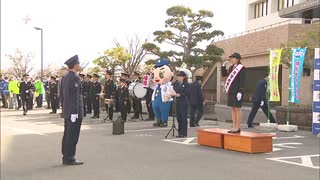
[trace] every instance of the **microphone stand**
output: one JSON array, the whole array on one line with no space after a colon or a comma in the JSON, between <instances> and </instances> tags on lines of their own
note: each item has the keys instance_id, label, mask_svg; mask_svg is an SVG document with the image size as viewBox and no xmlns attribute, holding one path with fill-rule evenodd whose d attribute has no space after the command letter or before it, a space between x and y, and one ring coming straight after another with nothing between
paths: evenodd
<instances>
[{"instance_id":1,"label":"microphone stand","mask_svg":"<svg viewBox=\"0 0 320 180\"><path fill-rule=\"evenodd\" d=\"M166 135L165 138L167 138L171 132L172 130L172 135L174 138L175 129L179 134L179 132L175 124L176 109L176 97L174 97L172 105L173 105L172 108L172 113L173 121L172 126L169 131Z\"/></svg>"}]
</instances>

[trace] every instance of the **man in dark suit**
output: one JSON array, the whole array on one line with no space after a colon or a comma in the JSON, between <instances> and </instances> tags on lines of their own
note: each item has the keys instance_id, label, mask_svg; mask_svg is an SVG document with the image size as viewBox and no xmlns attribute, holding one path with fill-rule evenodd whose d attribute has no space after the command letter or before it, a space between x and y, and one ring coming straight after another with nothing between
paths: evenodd
<instances>
[{"instance_id":1,"label":"man in dark suit","mask_svg":"<svg viewBox=\"0 0 320 180\"><path fill-rule=\"evenodd\" d=\"M132 97L132 105L134 112L133 118L132 116L131 119L139 119L140 114L142 114L142 108L141 99L137 97ZM133 74L133 78L132 78L134 83L141 83L141 81L139 77L141 75L137 72L134 72Z\"/></svg>"},{"instance_id":2,"label":"man in dark suit","mask_svg":"<svg viewBox=\"0 0 320 180\"><path fill-rule=\"evenodd\" d=\"M91 117L92 119L97 118L99 118L100 113L99 110L100 95L101 91L101 86L100 82L98 82L99 75L95 73L93 76L93 83L91 84L90 91L90 96L93 107L94 115L95 116Z\"/></svg>"},{"instance_id":3,"label":"man in dark suit","mask_svg":"<svg viewBox=\"0 0 320 180\"><path fill-rule=\"evenodd\" d=\"M62 87L63 112L64 118L64 133L62 141L62 152L63 156L62 160L64 165L80 165L84 163L79 161L75 160L76 146L78 141L82 122L83 114L83 99L81 93L81 85L80 79L77 73L80 69L79 60L77 54L65 62L69 70L68 74L64 77Z\"/></svg>"},{"instance_id":4,"label":"man in dark suit","mask_svg":"<svg viewBox=\"0 0 320 180\"><path fill-rule=\"evenodd\" d=\"M27 74L23 75L23 80L20 84L20 91L22 103L23 109L23 115L26 115L28 110L28 102L30 101L31 97L32 84L29 82L28 81L29 76L30 75Z\"/></svg>"},{"instance_id":5,"label":"man in dark suit","mask_svg":"<svg viewBox=\"0 0 320 180\"><path fill-rule=\"evenodd\" d=\"M87 89L87 83L84 78L85 78L85 74L81 73L79 75L81 83L82 92L83 100L84 113L84 117L86 117L86 106L87 96L87 92L84 90Z\"/></svg>"},{"instance_id":6,"label":"man in dark suit","mask_svg":"<svg viewBox=\"0 0 320 180\"><path fill-rule=\"evenodd\" d=\"M256 89L253 98L252 102L253 102L252 108L250 113L248 119L247 123L249 128L254 127L252 124L253 121L256 114L260 107L262 109L265 115L269 118L271 124L272 123L276 123L276 122L272 114L271 112L270 114L270 109L268 112L268 104L267 106L268 101L266 97L267 89L268 78L268 74L264 74L264 79L258 81L257 85L256 83Z\"/></svg>"},{"instance_id":7,"label":"man in dark suit","mask_svg":"<svg viewBox=\"0 0 320 180\"><path fill-rule=\"evenodd\" d=\"M57 106L59 105L58 92L58 84L56 82L56 78L55 76L51 76L51 85L49 90L50 92L50 100L51 104L52 112L49 113L52 114L56 114L57 110Z\"/></svg>"},{"instance_id":8,"label":"man in dark suit","mask_svg":"<svg viewBox=\"0 0 320 180\"><path fill-rule=\"evenodd\" d=\"M202 76L198 76L194 77L196 78L194 82L190 84L190 95L189 99L190 107L190 127L194 127L199 126L199 122L202 116L203 112L203 108L204 100L203 93L201 87L200 81L202 80ZM195 115L195 114L197 114L196 118Z\"/></svg>"},{"instance_id":9,"label":"man in dark suit","mask_svg":"<svg viewBox=\"0 0 320 180\"><path fill-rule=\"evenodd\" d=\"M108 70L107 70L105 75L106 81L104 86L103 91L105 95L104 96L105 99L110 99L114 100L115 96L115 84L113 80L112 79L112 71ZM110 103L105 103L105 106L108 113L108 118L105 118L112 121L113 117L113 102L108 102Z\"/></svg>"}]
</instances>

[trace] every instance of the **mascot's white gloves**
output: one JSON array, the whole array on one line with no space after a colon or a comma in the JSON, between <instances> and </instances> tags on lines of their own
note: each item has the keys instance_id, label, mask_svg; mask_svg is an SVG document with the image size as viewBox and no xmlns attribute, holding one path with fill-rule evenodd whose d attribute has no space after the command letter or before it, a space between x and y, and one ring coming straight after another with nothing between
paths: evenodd
<instances>
[{"instance_id":1,"label":"mascot's white gloves","mask_svg":"<svg viewBox=\"0 0 320 180\"><path fill-rule=\"evenodd\" d=\"M73 122L74 123L78 117L78 114L71 114L71 122Z\"/></svg>"},{"instance_id":2,"label":"mascot's white gloves","mask_svg":"<svg viewBox=\"0 0 320 180\"><path fill-rule=\"evenodd\" d=\"M222 65L224 68L228 63L227 59Z\"/></svg>"},{"instance_id":3,"label":"mascot's white gloves","mask_svg":"<svg viewBox=\"0 0 320 180\"><path fill-rule=\"evenodd\" d=\"M265 105L264 104L264 101L261 101L260 107L261 106Z\"/></svg>"},{"instance_id":4,"label":"mascot's white gloves","mask_svg":"<svg viewBox=\"0 0 320 180\"><path fill-rule=\"evenodd\" d=\"M237 94L237 100L240 101L242 97L242 95L239 91Z\"/></svg>"}]
</instances>

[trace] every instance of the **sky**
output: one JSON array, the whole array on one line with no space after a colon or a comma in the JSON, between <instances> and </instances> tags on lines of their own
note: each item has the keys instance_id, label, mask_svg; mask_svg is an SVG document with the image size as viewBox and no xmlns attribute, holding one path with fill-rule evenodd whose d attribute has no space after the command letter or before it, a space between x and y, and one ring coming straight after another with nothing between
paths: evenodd
<instances>
[{"instance_id":1,"label":"sky","mask_svg":"<svg viewBox=\"0 0 320 180\"><path fill-rule=\"evenodd\" d=\"M176 5L183 5L189 7L194 11L202 9L209 10L214 13L214 17L208 20L213 24L213 29L221 30L227 35L234 34L245 31L246 4L246 0L134 0L60 0L1 0L1 68L7 68L9 64L6 54L11 54L18 48L24 52L32 54L32 64L36 69L40 69L41 49L41 38L40 31L35 30L34 27L39 27L43 29L44 51L44 67L51 65L61 66L70 57L77 53L81 62L90 62L100 55L98 53L115 46L113 41L116 40L125 45L128 37L133 37L136 33L142 39L149 38L151 42L153 39L152 33L157 30L164 30L164 23L167 18L166 9ZM32 19L25 24L25 17ZM168 48L170 47L163 44L159 47Z\"/></svg>"}]
</instances>

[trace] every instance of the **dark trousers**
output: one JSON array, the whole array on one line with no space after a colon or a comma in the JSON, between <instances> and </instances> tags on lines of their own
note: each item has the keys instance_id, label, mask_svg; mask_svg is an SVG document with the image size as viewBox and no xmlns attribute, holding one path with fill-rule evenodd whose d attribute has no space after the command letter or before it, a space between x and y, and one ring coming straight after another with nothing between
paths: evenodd
<instances>
[{"instance_id":1,"label":"dark trousers","mask_svg":"<svg viewBox=\"0 0 320 180\"><path fill-rule=\"evenodd\" d=\"M132 105L134 112L134 116L132 117L137 118L139 118L140 114L142 114L142 108L141 99L137 98L133 98Z\"/></svg>"},{"instance_id":2,"label":"dark trousers","mask_svg":"<svg viewBox=\"0 0 320 180\"><path fill-rule=\"evenodd\" d=\"M105 104L106 111L108 112L108 117L111 121L113 118L113 113L114 109L113 111L113 105Z\"/></svg>"},{"instance_id":3,"label":"dark trousers","mask_svg":"<svg viewBox=\"0 0 320 180\"><path fill-rule=\"evenodd\" d=\"M20 94L16 94L16 96L18 104L18 109L21 108L22 105L21 100L21 95Z\"/></svg>"},{"instance_id":4,"label":"dark trousers","mask_svg":"<svg viewBox=\"0 0 320 180\"><path fill-rule=\"evenodd\" d=\"M58 98L55 96L54 97L50 97L51 106L52 112L56 113L57 111L57 107L58 103L56 102L58 102Z\"/></svg>"},{"instance_id":5,"label":"dark trousers","mask_svg":"<svg viewBox=\"0 0 320 180\"><path fill-rule=\"evenodd\" d=\"M149 119L154 119L155 116L152 108L152 104L151 101L146 101L147 109L149 115Z\"/></svg>"},{"instance_id":6,"label":"dark trousers","mask_svg":"<svg viewBox=\"0 0 320 180\"><path fill-rule=\"evenodd\" d=\"M43 96L44 95L40 94L39 95L36 99L37 107L40 108L42 107Z\"/></svg>"},{"instance_id":7,"label":"dark trousers","mask_svg":"<svg viewBox=\"0 0 320 180\"><path fill-rule=\"evenodd\" d=\"M76 146L78 142L80 131L81 126L82 122L82 118L77 119L76 122L72 123L70 118L66 119L64 119L64 134L62 140L62 147L63 161L69 162L75 160L74 155L75 157L76 151Z\"/></svg>"},{"instance_id":8,"label":"dark trousers","mask_svg":"<svg viewBox=\"0 0 320 180\"><path fill-rule=\"evenodd\" d=\"M126 105L127 111L127 113L130 113L131 111L131 102L132 101L128 100ZM119 103L121 104L121 102ZM121 106L122 105L120 105L120 106ZM120 111L121 111L121 110L120 109Z\"/></svg>"},{"instance_id":9,"label":"dark trousers","mask_svg":"<svg viewBox=\"0 0 320 180\"><path fill-rule=\"evenodd\" d=\"M23 95L21 96L22 104L22 105L24 113L27 113L28 109L28 105L29 97L25 96L27 95Z\"/></svg>"},{"instance_id":10,"label":"dark trousers","mask_svg":"<svg viewBox=\"0 0 320 180\"><path fill-rule=\"evenodd\" d=\"M185 100L177 100L176 103L176 114L178 125L178 127L179 135L186 136L187 136L187 131L188 125L187 116L188 102Z\"/></svg>"},{"instance_id":11,"label":"dark trousers","mask_svg":"<svg viewBox=\"0 0 320 180\"><path fill-rule=\"evenodd\" d=\"M31 94L28 96L31 97L27 99L27 105L29 110L32 110L33 108L33 95Z\"/></svg>"},{"instance_id":12,"label":"dark trousers","mask_svg":"<svg viewBox=\"0 0 320 180\"><path fill-rule=\"evenodd\" d=\"M84 117L86 117L87 111L87 97L83 97L83 101L84 113Z\"/></svg>"},{"instance_id":13,"label":"dark trousers","mask_svg":"<svg viewBox=\"0 0 320 180\"><path fill-rule=\"evenodd\" d=\"M88 98L87 99L87 113L90 114L92 113L92 101L90 97Z\"/></svg>"},{"instance_id":14,"label":"dark trousers","mask_svg":"<svg viewBox=\"0 0 320 180\"><path fill-rule=\"evenodd\" d=\"M199 122L203 114L203 105L201 104L199 105L190 105L190 126L193 127L199 124Z\"/></svg>"},{"instance_id":15,"label":"dark trousers","mask_svg":"<svg viewBox=\"0 0 320 180\"><path fill-rule=\"evenodd\" d=\"M94 96L96 97L92 98L92 102L94 114L94 117L99 117L100 112L99 111L99 103L100 105L99 100L100 100L99 96Z\"/></svg>"},{"instance_id":16,"label":"dark trousers","mask_svg":"<svg viewBox=\"0 0 320 180\"><path fill-rule=\"evenodd\" d=\"M6 103L7 105L5 96L2 92L1 94L2 106L2 107L6 107L7 109L6 105Z\"/></svg>"},{"instance_id":17,"label":"dark trousers","mask_svg":"<svg viewBox=\"0 0 320 180\"><path fill-rule=\"evenodd\" d=\"M249 115L247 123L248 125L252 125L252 123L256 115L257 111L258 111L260 107L261 108L265 115L268 117L268 108L266 103L261 107L259 103L253 103L251 111ZM276 123L276 122L271 112L269 110L269 115L270 123Z\"/></svg>"},{"instance_id":18,"label":"dark trousers","mask_svg":"<svg viewBox=\"0 0 320 180\"><path fill-rule=\"evenodd\" d=\"M121 115L122 120L125 121L127 120L127 107L125 103L123 102L119 102L119 108Z\"/></svg>"},{"instance_id":19,"label":"dark trousers","mask_svg":"<svg viewBox=\"0 0 320 180\"><path fill-rule=\"evenodd\" d=\"M50 97L50 93L46 92L45 96L46 96L47 105L47 109L50 109L51 107Z\"/></svg>"}]
</instances>

